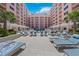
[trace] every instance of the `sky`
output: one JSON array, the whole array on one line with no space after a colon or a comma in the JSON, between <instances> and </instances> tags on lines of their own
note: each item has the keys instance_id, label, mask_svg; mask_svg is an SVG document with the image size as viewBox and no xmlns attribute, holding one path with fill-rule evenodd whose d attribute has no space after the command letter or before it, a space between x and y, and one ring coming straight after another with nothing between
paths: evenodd
<instances>
[{"instance_id":1,"label":"sky","mask_svg":"<svg viewBox=\"0 0 79 59\"><path fill-rule=\"evenodd\" d=\"M54 3L26 3L25 5L28 10L32 13L34 14L35 13L41 13L45 11L49 11L51 8L53 4Z\"/></svg>"}]
</instances>

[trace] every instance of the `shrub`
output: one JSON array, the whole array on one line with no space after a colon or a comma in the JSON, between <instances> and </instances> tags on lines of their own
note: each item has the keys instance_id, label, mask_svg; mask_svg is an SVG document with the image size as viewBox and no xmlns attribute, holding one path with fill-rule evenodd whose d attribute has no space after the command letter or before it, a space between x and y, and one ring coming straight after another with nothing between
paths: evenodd
<instances>
[{"instance_id":1,"label":"shrub","mask_svg":"<svg viewBox=\"0 0 79 59\"><path fill-rule=\"evenodd\" d=\"M9 31L9 34L15 34L17 32L12 29L11 29L7 31Z\"/></svg>"},{"instance_id":2,"label":"shrub","mask_svg":"<svg viewBox=\"0 0 79 59\"><path fill-rule=\"evenodd\" d=\"M6 29L0 28L0 37L4 37L9 35L9 33Z\"/></svg>"},{"instance_id":3,"label":"shrub","mask_svg":"<svg viewBox=\"0 0 79 59\"><path fill-rule=\"evenodd\" d=\"M79 29L76 29L76 30L75 34L79 34Z\"/></svg>"},{"instance_id":4,"label":"shrub","mask_svg":"<svg viewBox=\"0 0 79 59\"><path fill-rule=\"evenodd\" d=\"M73 34L73 29L69 29L69 33L72 34Z\"/></svg>"}]
</instances>

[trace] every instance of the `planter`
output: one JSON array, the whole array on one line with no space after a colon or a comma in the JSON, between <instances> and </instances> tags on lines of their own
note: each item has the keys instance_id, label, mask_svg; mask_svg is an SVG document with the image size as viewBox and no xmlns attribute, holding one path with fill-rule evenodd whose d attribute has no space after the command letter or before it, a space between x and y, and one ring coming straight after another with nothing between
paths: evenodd
<instances>
[{"instance_id":1,"label":"planter","mask_svg":"<svg viewBox=\"0 0 79 59\"><path fill-rule=\"evenodd\" d=\"M10 35L5 37L1 37L0 40L0 42L8 41L9 40L13 40L20 37L22 35L16 34L12 35Z\"/></svg>"}]
</instances>

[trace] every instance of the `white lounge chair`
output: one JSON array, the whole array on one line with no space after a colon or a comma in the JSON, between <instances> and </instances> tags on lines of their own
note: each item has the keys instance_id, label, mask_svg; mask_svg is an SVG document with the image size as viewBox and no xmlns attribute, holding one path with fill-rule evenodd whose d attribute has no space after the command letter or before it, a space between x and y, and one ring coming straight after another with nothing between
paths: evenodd
<instances>
[{"instance_id":1,"label":"white lounge chair","mask_svg":"<svg viewBox=\"0 0 79 59\"><path fill-rule=\"evenodd\" d=\"M70 48L77 47L78 44L75 42L71 42L70 40L62 39L57 39L59 40L55 39L57 40L53 40L53 43L55 47L59 50L61 48Z\"/></svg>"},{"instance_id":2,"label":"white lounge chair","mask_svg":"<svg viewBox=\"0 0 79 59\"><path fill-rule=\"evenodd\" d=\"M16 52L23 46L27 47L26 46L26 44L22 42L8 41L10 42L4 42L0 44L0 56L10 56L14 54Z\"/></svg>"},{"instance_id":3,"label":"white lounge chair","mask_svg":"<svg viewBox=\"0 0 79 59\"><path fill-rule=\"evenodd\" d=\"M76 49L65 49L64 51L64 55L67 56L79 56L79 48L74 48Z\"/></svg>"}]
</instances>

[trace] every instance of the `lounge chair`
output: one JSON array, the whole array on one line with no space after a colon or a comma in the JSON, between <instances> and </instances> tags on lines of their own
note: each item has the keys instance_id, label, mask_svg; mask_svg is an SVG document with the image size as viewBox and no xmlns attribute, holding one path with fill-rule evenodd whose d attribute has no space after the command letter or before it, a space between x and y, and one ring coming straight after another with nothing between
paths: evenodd
<instances>
[{"instance_id":1,"label":"lounge chair","mask_svg":"<svg viewBox=\"0 0 79 59\"><path fill-rule=\"evenodd\" d=\"M21 35L23 36L24 34L25 33L21 31L20 34Z\"/></svg>"},{"instance_id":2,"label":"lounge chair","mask_svg":"<svg viewBox=\"0 0 79 59\"><path fill-rule=\"evenodd\" d=\"M55 36L56 34L56 33L52 31L51 34L51 36Z\"/></svg>"},{"instance_id":3,"label":"lounge chair","mask_svg":"<svg viewBox=\"0 0 79 59\"><path fill-rule=\"evenodd\" d=\"M56 36L52 36L48 38L52 39L58 39L60 37Z\"/></svg>"},{"instance_id":4,"label":"lounge chair","mask_svg":"<svg viewBox=\"0 0 79 59\"><path fill-rule=\"evenodd\" d=\"M72 34L73 38L79 39L79 35L77 34L73 34L73 36Z\"/></svg>"},{"instance_id":5,"label":"lounge chair","mask_svg":"<svg viewBox=\"0 0 79 59\"><path fill-rule=\"evenodd\" d=\"M33 36L33 32L31 30L30 35L31 36Z\"/></svg>"},{"instance_id":6,"label":"lounge chair","mask_svg":"<svg viewBox=\"0 0 79 59\"><path fill-rule=\"evenodd\" d=\"M47 36L47 31L46 32L45 30L44 35Z\"/></svg>"},{"instance_id":7,"label":"lounge chair","mask_svg":"<svg viewBox=\"0 0 79 59\"><path fill-rule=\"evenodd\" d=\"M49 39L52 43L54 39L59 39L59 37L57 36L50 36Z\"/></svg>"},{"instance_id":8,"label":"lounge chair","mask_svg":"<svg viewBox=\"0 0 79 59\"><path fill-rule=\"evenodd\" d=\"M58 36L53 36L49 37L50 41L52 41L52 43L54 39L63 39L65 37L62 35Z\"/></svg>"},{"instance_id":9,"label":"lounge chair","mask_svg":"<svg viewBox=\"0 0 79 59\"><path fill-rule=\"evenodd\" d=\"M79 44L79 35L77 36L73 36L68 40L77 44Z\"/></svg>"},{"instance_id":10,"label":"lounge chair","mask_svg":"<svg viewBox=\"0 0 79 59\"><path fill-rule=\"evenodd\" d=\"M38 33L34 32L33 36L37 36L37 34Z\"/></svg>"},{"instance_id":11,"label":"lounge chair","mask_svg":"<svg viewBox=\"0 0 79 59\"><path fill-rule=\"evenodd\" d=\"M54 41L53 39L54 46L59 50L61 48L72 48L77 47L78 44L76 42L72 42L68 40L64 39L55 39Z\"/></svg>"},{"instance_id":12,"label":"lounge chair","mask_svg":"<svg viewBox=\"0 0 79 59\"><path fill-rule=\"evenodd\" d=\"M10 42L2 42L0 45L0 56L10 56L14 54L16 52L22 47L25 46L24 49L26 46L26 44L22 42L8 41Z\"/></svg>"},{"instance_id":13,"label":"lounge chair","mask_svg":"<svg viewBox=\"0 0 79 59\"><path fill-rule=\"evenodd\" d=\"M72 42L77 43L75 44L79 44L79 39L73 38L68 39Z\"/></svg>"},{"instance_id":14,"label":"lounge chair","mask_svg":"<svg viewBox=\"0 0 79 59\"><path fill-rule=\"evenodd\" d=\"M41 31L40 36L43 36L43 32L42 33Z\"/></svg>"},{"instance_id":15,"label":"lounge chair","mask_svg":"<svg viewBox=\"0 0 79 59\"><path fill-rule=\"evenodd\" d=\"M29 34L26 32L24 32L24 36L27 36Z\"/></svg>"},{"instance_id":16,"label":"lounge chair","mask_svg":"<svg viewBox=\"0 0 79 59\"><path fill-rule=\"evenodd\" d=\"M73 49L65 49L64 51L64 55L69 56L79 56L79 49L77 48Z\"/></svg>"}]
</instances>

